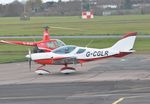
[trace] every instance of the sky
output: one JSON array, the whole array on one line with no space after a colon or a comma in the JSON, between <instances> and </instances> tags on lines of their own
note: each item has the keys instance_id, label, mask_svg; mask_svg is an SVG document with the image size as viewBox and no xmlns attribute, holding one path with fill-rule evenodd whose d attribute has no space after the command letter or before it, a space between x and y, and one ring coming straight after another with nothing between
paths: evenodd
<instances>
[{"instance_id":1,"label":"sky","mask_svg":"<svg viewBox=\"0 0 150 104\"><path fill-rule=\"evenodd\" d=\"M15 0L0 0L0 4L7 4L13 2ZM52 1L59 1L57 0L43 0L43 2ZM25 0L18 0L21 1L27 1ZM69 1L67 0L61 0L64 1Z\"/></svg>"}]
</instances>

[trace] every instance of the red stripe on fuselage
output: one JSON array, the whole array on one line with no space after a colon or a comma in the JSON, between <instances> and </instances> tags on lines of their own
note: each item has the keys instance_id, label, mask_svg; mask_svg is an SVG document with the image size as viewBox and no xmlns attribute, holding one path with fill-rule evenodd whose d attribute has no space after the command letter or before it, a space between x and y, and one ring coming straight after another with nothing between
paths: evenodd
<instances>
[{"instance_id":1,"label":"red stripe on fuselage","mask_svg":"<svg viewBox=\"0 0 150 104\"><path fill-rule=\"evenodd\" d=\"M83 63L93 61L104 59L113 57L117 57L120 58L132 53L133 52L119 52L121 53L109 56L97 58L85 59L79 59L78 61L79 63ZM55 61L60 60L65 58L63 57L59 57L57 58L52 58L54 59L50 58L52 59L46 59L36 60L34 61L40 64L47 65L55 64L52 62Z\"/></svg>"},{"instance_id":2,"label":"red stripe on fuselage","mask_svg":"<svg viewBox=\"0 0 150 104\"><path fill-rule=\"evenodd\" d=\"M53 64L53 60L51 59L44 59L42 60L33 60L37 63L45 65L48 64Z\"/></svg>"},{"instance_id":3,"label":"red stripe on fuselage","mask_svg":"<svg viewBox=\"0 0 150 104\"><path fill-rule=\"evenodd\" d=\"M40 64L46 65L47 64L54 64L53 61L56 60L60 60L65 58L63 57L57 57L55 58L45 59L33 60L36 62Z\"/></svg>"},{"instance_id":4,"label":"red stripe on fuselage","mask_svg":"<svg viewBox=\"0 0 150 104\"><path fill-rule=\"evenodd\" d=\"M109 58L114 56L107 56L105 57L96 58L86 59L80 59L78 60L81 64L82 63L93 61L104 59Z\"/></svg>"},{"instance_id":5,"label":"red stripe on fuselage","mask_svg":"<svg viewBox=\"0 0 150 104\"><path fill-rule=\"evenodd\" d=\"M130 54L133 52L119 52L121 53L109 56L97 58L87 59L80 59L79 62L82 63L93 61L104 59L114 57L120 58Z\"/></svg>"},{"instance_id":6,"label":"red stripe on fuselage","mask_svg":"<svg viewBox=\"0 0 150 104\"><path fill-rule=\"evenodd\" d=\"M133 52L121 52L118 54L112 56L115 57L119 57L117 58L123 57L132 53Z\"/></svg>"}]
</instances>

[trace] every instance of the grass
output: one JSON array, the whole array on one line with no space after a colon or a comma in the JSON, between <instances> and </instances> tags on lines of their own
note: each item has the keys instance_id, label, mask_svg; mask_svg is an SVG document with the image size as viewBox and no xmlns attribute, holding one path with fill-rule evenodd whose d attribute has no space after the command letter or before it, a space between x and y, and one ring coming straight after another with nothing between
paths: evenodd
<instances>
[{"instance_id":1,"label":"grass","mask_svg":"<svg viewBox=\"0 0 150 104\"><path fill-rule=\"evenodd\" d=\"M56 35L92 35L111 34L121 34L125 33L129 31L135 31L140 33L141 34L150 34L150 28L149 30L150 24L150 15L126 15L124 16L98 16L93 19L89 20L84 20L82 19L78 16L58 17L52 17L54 16L48 17L32 17L30 21L21 21L20 22L19 17L11 17L7 18L1 17L0 20L0 34L1 36L10 35L10 36L17 35L38 35L42 34L42 30L41 27L46 24L52 27L50 30L51 34ZM72 28L74 29L68 29L54 28L55 27Z\"/></svg>"},{"instance_id":2,"label":"grass","mask_svg":"<svg viewBox=\"0 0 150 104\"><path fill-rule=\"evenodd\" d=\"M0 59L0 63L13 62L18 62L28 60L25 57L26 54L28 54L28 50L29 48L32 49L32 47L24 46L14 45L0 44L0 57L1 55ZM60 39L63 41L67 44L72 45L76 45L85 47L90 41L92 41L90 45L87 47L102 48L106 48L111 46L115 43L116 43L118 39L110 38L106 38L108 39ZM146 38L138 38L136 41L134 49L138 52L136 53L150 53L150 40ZM33 40L31 39L15 39L13 40L31 41ZM9 38L8 40L10 40ZM36 40L38 40L37 38Z\"/></svg>"},{"instance_id":3,"label":"grass","mask_svg":"<svg viewBox=\"0 0 150 104\"><path fill-rule=\"evenodd\" d=\"M84 47L91 41L93 42L89 45L88 46L88 47L97 48L105 48L110 47L118 41L120 39L108 38L106 39L92 39L94 40L90 39L68 39L70 40L66 39L60 39L62 40L67 44L73 44L78 46L82 46ZM138 38L135 43L134 49L138 52L136 53L150 53L150 39L148 38Z\"/></svg>"},{"instance_id":4,"label":"grass","mask_svg":"<svg viewBox=\"0 0 150 104\"><path fill-rule=\"evenodd\" d=\"M93 19L89 20L84 20L79 17L80 16L56 17L53 16L49 17L32 17L30 21L21 21L20 22L19 17L7 17L9 18L0 17L0 36L4 36L8 35L11 36L20 35L18 36L25 35L41 35L43 30L41 27L46 24L50 26L51 27L50 29L51 35L99 35L114 34L118 35L123 34L129 31L135 31L139 33L140 35L145 34L150 34L150 15L125 15L123 16L97 16ZM29 53L28 52L28 48L32 48L33 47L22 46L12 45L0 44L0 63L11 62L22 61L26 60L24 56ZM137 40L135 46L137 53L149 53L150 51L150 39L142 38L138 39ZM118 39L113 39L109 38L111 39L92 39L94 41L87 47L103 48L112 46ZM91 39L60 39L63 41L67 44L70 44L82 46L86 46L91 40ZM10 39L13 40L18 40L33 41L33 39ZM59 28L53 28L55 27L61 27ZM35 39L36 41L39 39Z\"/></svg>"},{"instance_id":5,"label":"grass","mask_svg":"<svg viewBox=\"0 0 150 104\"><path fill-rule=\"evenodd\" d=\"M15 54L1 54L0 63L5 63L18 62L26 61L28 59L26 59L24 54L19 54L21 55Z\"/></svg>"}]
</instances>

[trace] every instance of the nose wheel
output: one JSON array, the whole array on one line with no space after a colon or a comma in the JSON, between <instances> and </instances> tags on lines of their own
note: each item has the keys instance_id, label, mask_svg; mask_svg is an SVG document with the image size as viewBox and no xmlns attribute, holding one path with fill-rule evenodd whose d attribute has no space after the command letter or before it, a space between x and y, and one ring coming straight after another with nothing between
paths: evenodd
<instances>
[{"instance_id":1,"label":"nose wheel","mask_svg":"<svg viewBox=\"0 0 150 104\"><path fill-rule=\"evenodd\" d=\"M36 74L41 75L49 75L50 73L51 72L42 68L43 67L46 65L41 65L43 66L38 67L36 71L35 72Z\"/></svg>"}]
</instances>

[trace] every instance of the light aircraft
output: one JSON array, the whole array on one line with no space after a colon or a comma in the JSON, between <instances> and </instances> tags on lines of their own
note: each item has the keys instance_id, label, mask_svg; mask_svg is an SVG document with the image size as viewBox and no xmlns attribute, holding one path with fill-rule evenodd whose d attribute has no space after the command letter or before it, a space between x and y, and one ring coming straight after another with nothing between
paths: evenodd
<instances>
[{"instance_id":1,"label":"light aircraft","mask_svg":"<svg viewBox=\"0 0 150 104\"><path fill-rule=\"evenodd\" d=\"M106 58L117 57L122 57L132 53L136 51L132 50L134 45L137 33L135 32L130 32L126 34L124 34L126 35L122 38L116 43L111 47L107 48L99 49L93 48L81 47L73 45L68 45L60 47L50 52L44 53L35 53L31 54L30 50L29 53L26 57L34 61L39 64L42 64L42 66L38 68L35 72L39 74L50 74L50 72L44 69L42 69L43 66L48 65L62 65L66 66L64 67L59 71L62 73L67 74L72 73L76 71L76 69L72 67L68 67L69 64L81 64L87 62L104 59Z\"/></svg>"},{"instance_id":2,"label":"light aircraft","mask_svg":"<svg viewBox=\"0 0 150 104\"><path fill-rule=\"evenodd\" d=\"M50 38L48 28L50 27L46 26L44 28L43 36L43 40L35 42L31 42L21 41L12 41L0 40L0 43L11 44L19 45L30 46L34 46L35 47L33 51L35 52L33 53L44 52L48 52L52 51L52 50L57 48L61 46L63 46L66 44L60 40L56 39L52 39Z\"/></svg>"}]
</instances>

